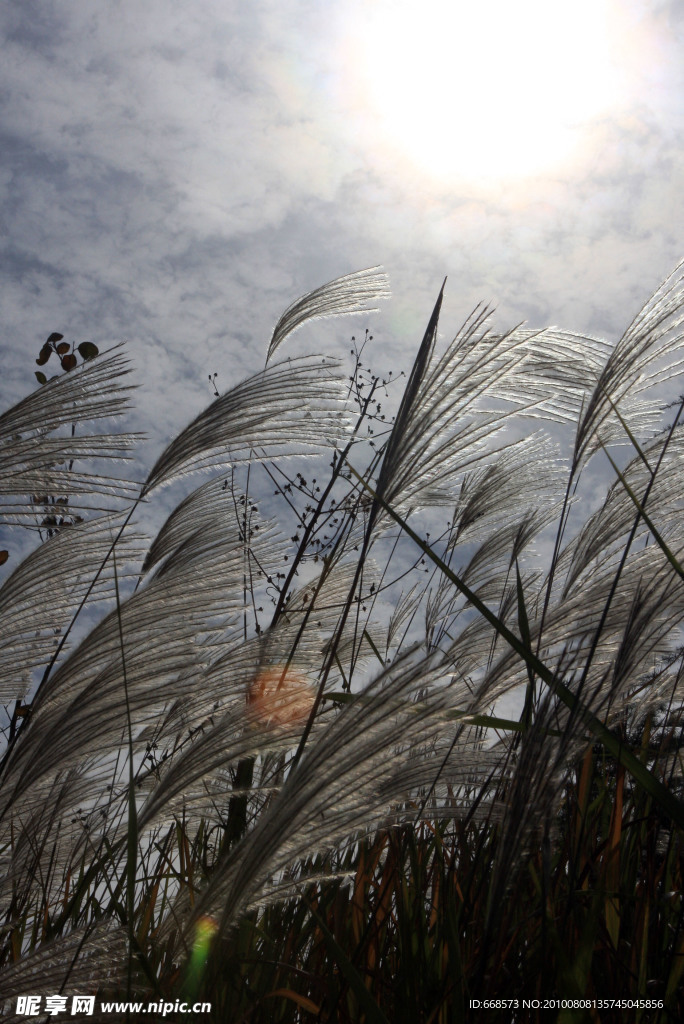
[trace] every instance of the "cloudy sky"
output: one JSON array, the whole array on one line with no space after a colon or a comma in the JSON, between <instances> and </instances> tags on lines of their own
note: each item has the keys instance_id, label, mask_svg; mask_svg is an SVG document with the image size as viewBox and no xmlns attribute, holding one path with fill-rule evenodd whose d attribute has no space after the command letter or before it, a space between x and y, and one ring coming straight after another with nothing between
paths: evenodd
<instances>
[{"instance_id":1,"label":"cloudy sky","mask_svg":"<svg viewBox=\"0 0 684 1024\"><path fill-rule=\"evenodd\" d=\"M195 0L190 4L166 0L25 0L0 5L0 62L2 231L3 407L36 385L34 358L50 331L102 344L127 339L141 385L137 423L151 434L145 460L149 466L164 442L211 399L207 375L217 371L219 388L262 366L270 333L282 309L297 296L341 274L381 263L390 274L394 298L370 323L376 339L375 368L408 366L443 278L449 277L442 329L450 335L479 300L493 302L502 328L526 319L532 327L554 324L616 339L648 295L684 254L684 4L666 0L488 0ZM324 324L292 343L334 353L367 321L350 319Z\"/></svg>"}]
</instances>

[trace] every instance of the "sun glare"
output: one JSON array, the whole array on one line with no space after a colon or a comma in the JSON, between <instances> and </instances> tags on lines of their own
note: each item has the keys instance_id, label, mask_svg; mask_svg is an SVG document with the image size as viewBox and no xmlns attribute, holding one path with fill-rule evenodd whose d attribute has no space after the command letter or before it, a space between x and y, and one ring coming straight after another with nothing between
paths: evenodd
<instances>
[{"instance_id":1,"label":"sun glare","mask_svg":"<svg viewBox=\"0 0 684 1024\"><path fill-rule=\"evenodd\" d=\"M421 0L382 0L368 5L364 28L354 47L363 105L386 142L433 176L500 178L534 174L565 161L581 143L582 128L618 103L621 91L611 4L606 0L574 0L570 3L541 0Z\"/></svg>"},{"instance_id":2,"label":"sun glare","mask_svg":"<svg viewBox=\"0 0 684 1024\"><path fill-rule=\"evenodd\" d=\"M256 718L260 723L276 727L303 724L309 715L315 699L316 693L310 682L303 674L281 665L261 669L251 684L248 694L248 702Z\"/></svg>"}]
</instances>

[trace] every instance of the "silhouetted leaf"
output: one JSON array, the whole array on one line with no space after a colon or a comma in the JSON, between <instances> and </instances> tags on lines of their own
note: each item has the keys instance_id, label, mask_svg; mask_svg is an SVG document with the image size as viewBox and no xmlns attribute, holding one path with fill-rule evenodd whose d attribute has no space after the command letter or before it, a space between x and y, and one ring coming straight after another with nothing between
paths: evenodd
<instances>
[{"instance_id":1,"label":"silhouetted leaf","mask_svg":"<svg viewBox=\"0 0 684 1024\"><path fill-rule=\"evenodd\" d=\"M6 563L9 557L9 552L6 549L0 550L0 566Z\"/></svg>"},{"instance_id":2,"label":"silhouetted leaf","mask_svg":"<svg viewBox=\"0 0 684 1024\"><path fill-rule=\"evenodd\" d=\"M64 337L62 333L53 332L47 340L47 344L55 344L61 341Z\"/></svg>"},{"instance_id":3,"label":"silhouetted leaf","mask_svg":"<svg viewBox=\"0 0 684 1024\"><path fill-rule=\"evenodd\" d=\"M61 366L65 371L69 371L73 369L77 364L76 356L72 354L69 354L62 357L61 362Z\"/></svg>"},{"instance_id":4,"label":"silhouetted leaf","mask_svg":"<svg viewBox=\"0 0 684 1024\"><path fill-rule=\"evenodd\" d=\"M87 360L93 358L99 354L99 350L97 346L90 342L83 342L77 346L78 351L84 360Z\"/></svg>"},{"instance_id":5,"label":"silhouetted leaf","mask_svg":"<svg viewBox=\"0 0 684 1024\"><path fill-rule=\"evenodd\" d=\"M47 362L51 355L53 350L51 346L47 343L41 348L39 356L36 360L37 364L42 366Z\"/></svg>"},{"instance_id":6,"label":"silhouetted leaf","mask_svg":"<svg viewBox=\"0 0 684 1024\"><path fill-rule=\"evenodd\" d=\"M41 371L35 371L35 375L39 383L42 385L47 383L47 379L45 374Z\"/></svg>"},{"instance_id":7,"label":"silhouetted leaf","mask_svg":"<svg viewBox=\"0 0 684 1024\"><path fill-rule=\"evenodd\" d=\"M57 353L61 356L69 352L70 346L68 342L63 342L58 344L56 348Z\"/></svg>"}]
</instances>

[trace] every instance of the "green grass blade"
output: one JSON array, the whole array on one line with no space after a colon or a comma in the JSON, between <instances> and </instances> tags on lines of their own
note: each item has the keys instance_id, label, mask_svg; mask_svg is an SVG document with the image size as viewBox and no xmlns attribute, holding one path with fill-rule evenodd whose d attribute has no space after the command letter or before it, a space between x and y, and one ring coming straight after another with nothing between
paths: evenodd
<instances>
[{"instance_id":1,"label":"green grass blade","mask_svg":"<svg viewBox=\"0 0 684 1024\"><path fill-rule=\"evenodd\" d=\"M490 728L502 731L524 732L524 725L519 721L502 718L497 716L452 710L445 713L445 717L450 720L455 720L466 726L475 726L479 728ZM326 693L324 699L343 704L365 699L363 694L356 694L344 691L331 691ZM563 734L559 730L544 729L543 734L559 737Z\"/></svg>"},{"instance_id":2,"label":"green grass blade","mask_svg":"<svg viewBox=\"0 0 684 1024\"><path fill-rule=\"evenodd\" d=\"M528 650L532 651L531 636L528 618L525 605L524 592L518 564L516 559L516 581L518 608L518 620L521 637ZM535 694L535 681L533 672L528 662L527 668L528 674L528 681L522 718L525 731L531 725Z\"/></svg>"},{"instance_id":3,"label":"green grass blade","mask_svg":"<svg viewBox=\"0 0 684 1024\"><path fill-rule=\"evenodd\" d=\"M659 532L646 512L642 504L637 497L618 468L604 445L602 444L603 449L621 483L652 534L654 539L665 555L673 568L682 579L684 579L684 570Z\"/></svg>"},{"instance_id":4,"label":"green grass blade","mask_svg":"<svg viewBox=\"0 0 684 1024\"><path fill-rule=\"evenodd\" d=\"M355 469L348 463L351 472L361 484L379 503L384 510L421 549L424 553L456 587L497 632L520 656L534 673L539 676L567 707L580 717L592 734L602 743L606 750L622 764L632 777L659 805L680 828L684 828L684 802L676 798L624 745L617 736L579 701L575 695L480 599L407 523L404 519L381 498L375 492Z\"/></svg>"},{"instance_id":5,"label":"green grass blade","mask_svg":"<svg viewBox=\"0 0 684 1024\"><path fill-rule=\"evenodd\" d=\"M320 929L332 957L334 959L357 999L366 1016L366 1020L371 1024L390 1024L364 984L362 979L351 961L317 912L310 905L309 910L317 925Z\"/></svg>"},{"instance_id":6,"label":"green grass blade","mask_svg":"<svg viewBox=\"0 0 684 1024\"><path fill-rule=\"evenodd\" d=\"M629 439L652 478L655 472L651 467L641 447L626 421L620 413L618 408L611 398L605 388L601 388L604 394L611 406Z\"/></svg>"},{"instance_id":7,"label":"green grass blade","mask_svg":"<svg viewBox=\"0 0 684 1024\"><path fill-rule=\"evenodd\" d=\"M134 928L136 879L137 875L137 849L138 839L137 812L135 790L135 776L133 758L133 743L132 724L126 667L121 607L116 560L116 547L113 543L112 550L116 604L122 665L127 724L129 767L127 841L127 920L129 943L128 984L128 998L131 999L132 967L133 955L137 948Z\"/></svg>"},{"instance_id":8,"label":"green grass blade","mask_svg":"<svg viewBox=\"0 0 684 1024\"><path fill-rule=\"evenodd\" d=\"M382 657L377 647L369 633L368 630L364 629L363 636L366 640L371 648L381 666L384 668L385 666L385 662Z\"/></svg>"}]
</instances>

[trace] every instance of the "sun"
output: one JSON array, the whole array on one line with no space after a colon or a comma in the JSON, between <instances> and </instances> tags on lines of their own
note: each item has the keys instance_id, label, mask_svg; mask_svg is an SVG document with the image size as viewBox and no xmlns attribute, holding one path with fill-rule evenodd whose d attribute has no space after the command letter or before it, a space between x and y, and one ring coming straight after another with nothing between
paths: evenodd
<instances>
[{"instance_id":1,"label":"sun","mask_svg":"<svg viewBox=\"0 0 684 1024\"><path fill-rule=\"evenodd\" d=\"M568 159L581 141L583 129L618 103L624 86L619 67L615 12L610 0L575 0L571 3L536 0L379 0L369 3L353 49L361 101L378 137L424 170L438 177L485 178L497 179L534 174Z\"/></svg>"}]
</instances>

